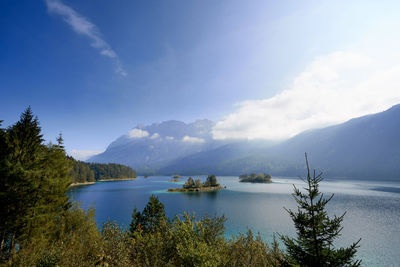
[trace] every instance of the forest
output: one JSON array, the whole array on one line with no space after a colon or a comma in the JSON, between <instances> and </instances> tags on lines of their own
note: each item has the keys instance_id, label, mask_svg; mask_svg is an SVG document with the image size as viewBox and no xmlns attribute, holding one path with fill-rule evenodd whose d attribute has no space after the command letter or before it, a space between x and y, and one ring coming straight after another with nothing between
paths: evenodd
<instances>
[{"instance_id":1,"label":"forest","mask_svg":"<svg viewBox=\"0 0 400 267\"><path fill-rule=\"evenodd\" d=\"M272 181L272 176L269 174L263 174L261 173L257 175L256 173L251 173L250 175L244 174L240 175L239 178L240 182L260 183L271 183Z\"/></svg>"},{"instance_id":2,"label":"forest","mask_svg":"<svg viewBox=\"0 0 400 267\"><path fill-rule=\"evenodd\" d=\"M343 215L330 218L325 211L325 206L332 198L323 196L318 187L322 175L311 176L306 156L308 175L304 180L306 184L303 192L295 188L293 195L298 205L298 210L287 210L297 231L297 237L283 236L279 235L272 244L268 244L258 235L254 235L251 231L228 238L224 234L226 217L206 216L198 218L193 214L187 213L170 218L165 215L164 205L153 194L144 209L140 211L133 207L132 219L129 229L109 220L98 228L94 219L95 210L91 209L86 211L80 208L78 204L70 201L66 193L71 182L71 160L67 157L61 136L57 137L57 142L45 144L38 121L29 107L22 114L19 121L6 129L0 129L0 264L6 266L360 266L360 261L355 259L359 240L346 248L336 248L332 242L340 235ZM279 248L278 238L283 242L285 248Z\"/></svg>"},{"instance_id":3,"label":"forest","mask_svg":"<svg viewBox=\"0 0 400 267\"><path fill-rule=\"evenodd\" d=\"M114 179L125 178L136 178L136 171L129 167L124 165L111 163L107 164L93 163L87 163L82 161L78 161L69 156L68 157L72 164L71 177L72 183L77 183L94 182L100 180Z\"/></svg>"}]
</instances>

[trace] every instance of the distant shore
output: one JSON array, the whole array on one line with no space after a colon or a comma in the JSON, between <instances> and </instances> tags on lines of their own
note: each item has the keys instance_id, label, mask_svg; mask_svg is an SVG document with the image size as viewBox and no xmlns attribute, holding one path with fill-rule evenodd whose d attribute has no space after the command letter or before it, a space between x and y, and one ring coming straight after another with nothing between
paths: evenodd
<instances>
[{"instance_id":1,"label":"distant shore","mask_svg":"<svg viewBox=\"0 0 400 267\"><path fill-rule=\"evenodd\" d=\"M69 187L72 187L86 185L90 185L94 184L98 182L115 181L131 180L138 179L135 177L133 178L118 178L106 179L102 179L92 182L75 183L70 184Z\"/></svg>"}]
</instances>

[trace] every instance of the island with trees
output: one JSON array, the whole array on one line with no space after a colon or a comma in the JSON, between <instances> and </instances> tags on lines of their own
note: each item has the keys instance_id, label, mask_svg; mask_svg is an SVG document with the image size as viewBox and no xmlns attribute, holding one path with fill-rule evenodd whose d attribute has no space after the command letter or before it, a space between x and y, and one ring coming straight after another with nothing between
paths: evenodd
<instances>
[{"instance_id":1,"label":"island with trees","mask_svg":"<svg viewBox=\"0 0 400 267\"><path fill-rule=\"evenodd\" d=\"M219 184L218 183L215 175L209 175L204 183L199 179L194 180L192 179L194 178L190 177L188 179L182 187L183 188L168 189L168 192L205 192L216 191L222 189L223 187Z\"/></svg>"},{"instance_id":2,"label":"island with trees","mask_svg":"<svg viewBox=\"0 0 400 267\"><path fill-rule=\"evenodd\" d=\"M169 180L169 182L180 182L180 180L182 177L180 175L176 174L174 176L173 174L173 179Z\"/></svg>"},{"instance_id":3,"label":"island with trees","mask_svg":"<svg viewBox=\"0 0 400 267\"><path fill-rule=\"evenodd\" d=\"M261 173L257 175L256 173L251 173L250 175L246 174L240 175L239 178L240 182L255 183L270 183L272 182L272 178L270 174L263 174Z\"/></svg>"}]
</instances>

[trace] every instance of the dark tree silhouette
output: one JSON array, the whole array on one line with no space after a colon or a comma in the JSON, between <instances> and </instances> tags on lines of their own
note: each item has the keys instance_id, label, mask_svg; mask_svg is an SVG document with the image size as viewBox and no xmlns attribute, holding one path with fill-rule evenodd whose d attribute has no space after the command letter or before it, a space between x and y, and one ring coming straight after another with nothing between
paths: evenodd
<instances>
[{"instance_id":1,"label":"dark tree silhouette","mask_svg":"<svg viewBox=\"0 0 400 267\"><path fill-rule=\"evenodd\" d=\"M295 186L293 195L298 205L297 211L287 210L293 220L297 233L297 238L291 238L287 236L281 236L282 240L286 247L291 261L296 265L313 267L332 266L360 266L361 260L354 260L355 255L361 239L354 243L349 248L340 248L336 249L333 244L334 239L340 236L342 228L341 224L346 213L338 217L330 218L327 214L325 207L332 198L333 194L327 198L319 191L319 183L323 180L322 173L316 176L315 169L311 177L307 154L305 154L306 165L307 169L307 176L306 180L302 179L307 185L304 193Z\"/></svg>"}]
</instances>

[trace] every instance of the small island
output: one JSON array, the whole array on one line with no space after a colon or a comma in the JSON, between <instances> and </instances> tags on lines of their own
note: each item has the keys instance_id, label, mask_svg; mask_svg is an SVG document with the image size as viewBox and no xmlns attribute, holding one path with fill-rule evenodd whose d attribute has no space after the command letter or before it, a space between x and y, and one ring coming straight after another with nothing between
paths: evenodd
<instances>
[{"instance_id":1,"label":"small island","mask_svg":"<svg viewBox=\"0 0 400 267\"><path fill-rule=\"evenodd\" d=\"M209 175L204 183L201 182L200 179L193 180L190 176L187 181L185 183L182 188L170 189L168 189L168 192L205 192L216 191L222 189L223 187L219 184L218 183L215 175Z\"/></svg>"},{"instance_id":2,"label":"small island","mask_svg":"<svg viewBox=\"0 0 400 267\"><path fill-rule=\"evenodd\" d=\"M270 174L263 174L261 173L257 175L256 173L251 173L250 175L244 174L239 176L239 178L240 182L257 183L270 183L272 182L272 178Z\"/></svg>"},{"instance_id":3,"label":"small island","mask_svg":"<svg viewBox=\"0 0 400 267\"><path fill-rule=\"evenodd\" d=\"M180 182L180 178L182 178L180 175L176 174L177 175L173 175L173 179L171 180L168 181L170 182Z\"/></svg>"}]
</instances>

